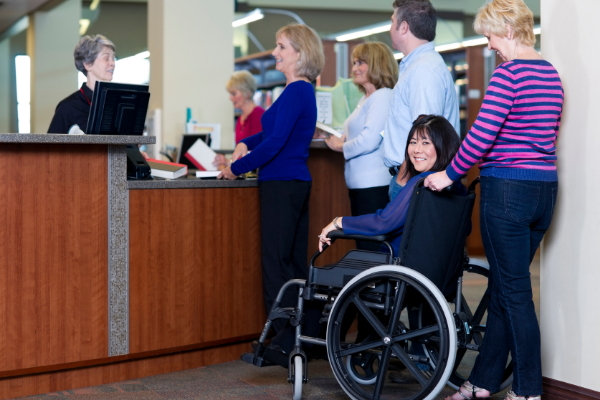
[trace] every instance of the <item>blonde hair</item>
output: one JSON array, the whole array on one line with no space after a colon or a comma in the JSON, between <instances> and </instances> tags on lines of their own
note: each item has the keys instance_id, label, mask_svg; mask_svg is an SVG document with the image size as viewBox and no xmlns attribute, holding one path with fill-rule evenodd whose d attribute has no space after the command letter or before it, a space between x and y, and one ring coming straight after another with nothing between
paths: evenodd
<instances>
[{"instance_id":1,"label":"blonde hair","mask_svg":"<svg viewBox=\"0 0 600 400\"><path fill-rule=\"evenodd\" d=\"M528 46L533 46L536 41L535 35L533 31L533 13L526 5L523 0L495 0L486 4L479 9L474 23L474 29L479 34L486 32L493 34L500 37L507 37L508 33L506 25L510 26L513 32L513 38L519 43Z\"/></svg>"},{"instance_id":2,"label":"blonde hair","mask_svg":"<svg viewBox=\"0 0 600 400\"><path fill-rule=\"evenodd\" d=\"M226 85L226 89L230 92L238 90L246 94L248 98L252 98L255 93L257 89L257 84L256 80L252 74L246 70L242 70L234 72L229 80Z\"/></svg>"},{"instance_id":3,"label":"blonde hair","mask_svg":"<svg viewBox=\"0 0 600 400\"><path fill-rule=\"evenodd\" d=\"M290 24L279 29L276 35L277 39L284 35L288 39L293 49L299 53L298 64L296 68L295 74L300 77L306 77L311 81L315 80L322 70L324 66L325 60L321 39L313 29L305 25L295 24Z\"/></svg>"},{"instance_id":4,"label":"blonde hair","mask_svg":"<svg viewBox=\"0 0 600 400\"><path fill-rule=\"evenodd\" d=\"M398 63L394 57L392 50L386 44L378 42L370 42L358 45L353 49L352 58L357 59L367 64L368 68L367 73L367 80L371 83L378 89L383 88L393 88L397 82L398 76ZM361 92L365 93L365 89L361 85L357 85Z\"/></svg>"}]
</instances>

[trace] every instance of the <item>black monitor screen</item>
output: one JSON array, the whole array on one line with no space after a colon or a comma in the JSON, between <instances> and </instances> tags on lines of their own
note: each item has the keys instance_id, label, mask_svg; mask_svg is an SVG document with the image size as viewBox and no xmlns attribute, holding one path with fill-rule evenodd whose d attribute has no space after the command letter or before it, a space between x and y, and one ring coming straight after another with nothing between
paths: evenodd
<instances>
[{"instance_id":1,"label":"black monitor screen","mask_svg":"<svg viewBox=\"0 0 600 400\"><path fill-rule=\"evenodd\" d=\"M199 139L205 142L209 147L211 143L210 135L207 133L203 134L182 134L181 144L179 150L177 154L177 163L186 165L188 168L188 170L194 170L198 168L184 155L194 143Z\"/></svg>"},{"instance_id":2,"label":"black monitor screen","mask_svg":"<svg viewBox=\"0 0 600 400\"><path fill-rule=\"evenodd\" d=\"M109 82L97 81L92 99L91 106L86 132L88 134L115 135L143 135L150 94L148 91L148 85L126 84Z\"/></svg>"}]
</instances>

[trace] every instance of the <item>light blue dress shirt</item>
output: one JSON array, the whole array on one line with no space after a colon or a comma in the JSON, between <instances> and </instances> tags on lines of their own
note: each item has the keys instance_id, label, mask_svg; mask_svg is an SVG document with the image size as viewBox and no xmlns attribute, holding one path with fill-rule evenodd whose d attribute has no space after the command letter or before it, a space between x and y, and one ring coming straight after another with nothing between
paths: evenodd
<instances>
[{"instance_id":1,"label":"light blue dress shirt","mask_svg":"<svg viewBox=\"0 0 600 400\"><path fill-rule=\"evenodd\" d=\"M345 169L346 184L349 189L358 189L384 186L388 186L390 178L389 169L384 166L382 158L383 150L381 133L387 120L392 90L388 88L382 88L377 90L367 98L363 95L356 108L344 124L344 132L347 141L343 144L343 153L346 160Z\"/></svg>"},{"instance_id":2,"label":"light blue dress shirt","mask_svg":"<svg viewBox=\"0 0 600 400\"><path fill-rule=\"evenodd\" d=\"M451 124L459 135L459 104L454 82L450 73L441 55L435 51L433 41L420 46L403 58L399 66L399 79L393 90L387 122L385 126L383 143L384 163L387 167L399 166L403 163L407 138L413 123L420 114L431 114L444 116Z\"/></svg>"}]
</instances>

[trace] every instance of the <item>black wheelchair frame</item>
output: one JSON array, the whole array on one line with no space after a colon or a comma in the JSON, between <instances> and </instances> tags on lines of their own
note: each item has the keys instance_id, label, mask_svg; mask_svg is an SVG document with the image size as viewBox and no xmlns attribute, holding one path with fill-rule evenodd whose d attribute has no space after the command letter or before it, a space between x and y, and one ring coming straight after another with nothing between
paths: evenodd
<instances>
[{"instance_id":1,"label":"black wheelchair frame","mask_svg":"<svg viewBox=\"0 0 600 400\"><path fill-rule=\"evenodd\" d=\"M419 182L413 192L398 257L394 259L392 248L384 236L345 235L340 231L329 232L333 244L337 239L379 242L387 247L388 253L352 250L333 266L316 267L315 262L322 253L316 252L310 259L308 281L298 279L290 280L280 289L262 333L252 361L253 365L264 366L265 342L273 320L283 318L295 327L295 344L289 356L288 381L293 384L293 399L298 400L302 397L302 384L308 382L307 357L302 344L326 346L328 358L335 376L345 392L353 399L380 399L385 386L386 396L406 400L433 400L447 383L456 390L465 380L472 365L472 357L464 357L470 352L477 354L482 342L486 327L482 323L486 313L489 295L487 290L473 313L462 293L463 273L475 273L487 278L489 267L484 261L469 259L464 251L465 240L469 230L477 180L470 185L467 197L454 195L449 192L433 192L423 187L423 181ZM372 331L361 343L347 343L340 326L347 308L352 302L370 324ZM306 300L325 302L322 321L328 320L326 339L302 335ZM406 391L402 383L390 383L388 369L406 369L417 388ZM284 292L295 286L299 289L297 307L280 307ZM507 363L502 390L512 383L512 363ZM409 306L418 313L418 322L407 320ZM454 312L450 308L449 303L454 303Z\"/></svg>"}]
</instances>

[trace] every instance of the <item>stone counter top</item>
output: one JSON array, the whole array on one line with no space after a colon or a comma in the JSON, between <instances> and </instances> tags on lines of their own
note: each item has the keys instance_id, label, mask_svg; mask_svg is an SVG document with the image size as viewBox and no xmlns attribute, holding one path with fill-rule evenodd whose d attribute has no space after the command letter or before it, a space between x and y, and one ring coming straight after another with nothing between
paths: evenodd
<instances>
[{"instance_id":1,"label":"stone counter top","mask_svg":"<svg viewBox=\"0 0 600 400\"><path fill-rule=\"evenodd\" d=\"M194 177L190 177L186 178L181 178L173 180L156 178L153 180L127 180L127 189L131 190L144 189L177 189L200 188L247 188L258 187L258 183L256 179L227 180L205 179L198 179Z\"/></svg>"},{"instance_id":2,"label":"stone counter top","mask_svg":"<svg viewBox=\"0 0 600 400\"><path fill-rule=\"evenodd\" d=\"M6 133L0 135L0 143L23 143L56 144L96 144L117 145L140 144L155 144L157 139L153 136L136 136L114 135L78 135L56 134L20 134Z\"/></svg>"}]
</instances>

